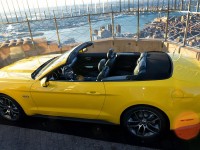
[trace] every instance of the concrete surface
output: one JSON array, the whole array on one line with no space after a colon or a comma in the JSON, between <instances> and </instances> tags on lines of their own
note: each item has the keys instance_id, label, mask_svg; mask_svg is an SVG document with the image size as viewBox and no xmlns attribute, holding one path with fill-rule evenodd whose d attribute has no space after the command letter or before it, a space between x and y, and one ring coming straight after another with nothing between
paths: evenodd
<instances>
[{"instance_id":1,"label":"concrete surface","mask_svg":"<svg viewBox=\"0 0 200 150\"><path fill-rule=\"evenodd\" d=\"M156 142L152 142L148 143L134 139L127 134L120 126L107 125L103 125L88 123L83 123L70 121L51 119L29 117L22 122L16 124L10 123L0 119L0 150L150 150L154 149L189 150L199 150L200 144L200 137L196 137L196 138L189 141L186 141L179 139L171 132L164 138Z\"/></svg>"}]
</instances>

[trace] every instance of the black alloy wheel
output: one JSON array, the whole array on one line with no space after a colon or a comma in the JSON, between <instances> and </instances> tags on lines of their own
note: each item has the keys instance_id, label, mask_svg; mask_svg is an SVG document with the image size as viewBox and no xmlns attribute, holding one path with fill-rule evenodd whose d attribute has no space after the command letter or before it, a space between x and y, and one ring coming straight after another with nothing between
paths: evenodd
<instances>
[{"instance_id":1,"label":"black alloy wheel","mask_svg":"<svg viewBox=\"0 0 200 150\"><path fill-rule=\"evenodd\" d=\"M4 95L0 95L0 116L9 121L17 121L21 119L23 115L23 112L21 108L18 103L13 100L13 99L9 97Z\"/></svg>"},{"instance_id":2,"label":"black alloy wheel","mask_svg":"<svg viewBox=\"0 0 200 150\"><path fill-rule=\"evenodd\" d=\"M150 140L155 139L164 135L167 130L168 132L168 123L166 117L157 109L152 107L146 106L138 106L134 107L125 112L122 119L122 123L125 128L129 131L129 133L135 137L145 140L152 139Z\"/></svg>"}]
</instances>

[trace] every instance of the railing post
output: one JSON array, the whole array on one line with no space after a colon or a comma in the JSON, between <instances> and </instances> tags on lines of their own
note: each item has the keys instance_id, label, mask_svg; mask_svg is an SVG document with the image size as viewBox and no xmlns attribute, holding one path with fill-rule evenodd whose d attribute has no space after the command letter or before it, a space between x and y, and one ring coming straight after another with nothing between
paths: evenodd
<instances>
[{"instance_id":1,"label":"railing post","mask_svg":"<svg viewBox=\"0 0 200 150\"><path fill-rule=\"evenodd\" d=\"M26 0L29 12L31 20L32 20L32 16L29 4L27 0Z\"/></svg>"},{"instance_id":2,"label":"railing post","mask_svg":"<svg viewBox=\"0 0 200 150\"><path fill-rule=\"evenodd\" d=\"M17 4L21 18L21 21L23 19L20 7L19 6L18 0L17 2L16 0ZM13 1L12 2L13 4Z\"/></svg>"},{"instance_id":3,"label":"railing post","mask_svg":"<svg viewBox=\"0 0 200 150\"><path fill-rule=\"evenodd\" d=\"M170 4L168 0L168 2L167 15L166 29L165 32L165 40L166 42L168 37L168 33L169 19L169 10Z\"/></svg>"},{"instance_id":4,"label":"railing post","mask_svg":"<svg viewBox=\"0 0 200 150\"><path fill-rule=\"evenodd\" d=\"M13 8L15 15L17 23L19 21L18 18L16 11L16 10L12 1L11 0Z\"/></svg>"},{"instance_id":5,"label":"railing post","mask_svg":"<svg viewBox=\"0 0 200 150\"><path fill-rule=\"evenodd\" d=\"M183 0L181 0L181 5L180 9L182 12L183 8Z\"/></svg>"},{"instance_id":6,"label":"railing post","mask_svg":"<svg viewBox=\"0 0 200 150\"><path fill-rule=\"evenodd\" d=\"M90 14L88 14L88 21L89 25L90 37L90 41L93 41L92 36L92 30L91 21Z\"/></svg>"},{"instance_id":7,"label":"railing post","mask_svg":"<svg viewBox=\"0 0 200 150\"><path fill-rule=\"evenodd\" d=\"M112 30L112 36L114 39L114 15L113 10L111 14L111 18Z\"/></svg>"},{"instance_id":8,"label":"railing post","mask_svg":"<svg viewBox=\"0 0 200 150\"><path fill-rule=\"evenodd\" d=\"M1 5L3 9L5 17L6 17L7 23L9 23L9 21L6 13L2 2L1 0Z\"/></svg>"},{"instance_id":9,"label":"railing post","mask_svg":"<svg viewBox=\"0 0 200 150\"><path fill-rule=\"evenodd\" d=\"M142 0L142 9L144 12L144 0Z\"/></svg>"},{"instance_id":10,"label":"railing post","mask_svg":"<svg viewBox=\"0 0 200 150\"><path fill-rule=\"evenodd\" d=\"M46 0L47 8L48 8L49 18L51 18L50 9L49 10L48 0Z\"/></svg>"},{"instance_id":11,"label":"railing post","mask_svg":"<svg viewBox=\"0 0 200 150\"><path fill-rule=\"evenodd\" d=\"M190 18L190 12L191 4L191 0L190 1L188 7L188 11L187 15L186 26L184 36L183 46L187 45L186 44L187 36L189 26Z\"/></svg>"},{"instance_id":12,"label":"railing post","mask_svg":"<svg viewBox=\"0 0 200 150\"><path fill-rule=\"evenodd\" d=\"M139 7L140 9L139 0L138 1L138 6L137 15L138 13L137 18L137 39L139 39L140 35L140 12Z\"/></svg>"},{"instance_id":13,"label":"railing post","mask_svg":"<svg viewBox=\"0 0 200 150\"><path fill-rule=\"evenodd\" d=\"M119 0L119 5L120 11L121 13L121 0Z\"/></svg>"},{"instance_id":14,"label":"railing post","mask_svg":"<svg viewBox=\"0 0 200 150\"><path fill-rule=\"evenodd\" d=\"M53 10L54 20L56 30L57 38L58 38L58 42L59 46L57 46L61 48L61 54L62 52L61 42L60 38L58 26L57 21L55 14L55 12Z\"/></svg>"},{"instance_id":15,"label":"railing post","mask_svg":"<svg viewBox=\"0 0 200 150\"><path fill-rule=\"evenodd\" d=\"M147 13L149 10L149 0L147 0Z\"/></svg>"},{"instance_id":16,"label":"railing post","mask_svg":"<svg viewBox=\"0 0 200 150\"><path fill-rule=\"evenodd\" d=\"M12 23L13 21L13 19L10 8L7 0L6 0L7 6L8 9L11 17ZM4 6L3 5L3 7L4 7Z\"/></svg>"},{"instance_id":17,"label":"railing post","mask_svg":"<svg viewBox=\"0 0 200 150\"><path fill-rule=\"evenodd\" d=\"M38 0L37 1L37 6L39 11L40 17L41 20L42 18L41 13Z\"/></svg>"},{"instance_id":18,"label":"railing post","mask_svg":"<svg viewBox=\"0 0 200 150\"><path fill-rule=\"evenodd\" d=\"M174 0L174 10L176 10L177 0Z\"/></svg>"},{"instance_id":19,"label":"railing post","mask_svg":"<svg viewBox=\"0 0 200 150\"><path fill-rule=\"evenodd\" d=\"M159 10L159 6L160 0L157 0L157 12Z\"/></svg>"},{"instance_id":20,"label":"railing post","mask_svg":"<svg viewBox=\"0 0 200 150\"><path fill-rule=\"evenodd\" d=\"M200 0L198 0L197 3L196 13L197 12L199 12L200 2Z\"/></svg>"},{"instance_id":21,"label":"railing post","mask_svg":"<svg viewBox=\"0 0 200 150\"><path fill-rule=\"evenodd\" d=\"M25 12L26 17L26 21L27 21L28 28L30 35L33 46L36 51L35 43L34 42L32 33L29 20L27 14Z\"/></svg>"},{"instance_id":22,"label":"railing post","mask_svg":"<svg viewBox=\"0 0 200 150\"><path fill-rule=\"evenodd\" d=\"M192 0L190 0L188 6L188 11L192 10L191 9Z\"/></svg>"},{"instance_id":23,"label":"railing post","mask_svg":"<svg viewBox=\"0 0 200 150\"><path fill-rule=\"evenodd\" d=\"M46 20L47 17L45 11L44 12L44 16Z\"/></svg>"},{"instance_id":24,"label":"railing post","mask_svg":"<svg viewBox=\"0 0 200 150\"><path fill-rule=\"evenodd\" d=\"M3 24L3 19L1 14L0 15L1 21Z\"/></svg>"}]
</instances>

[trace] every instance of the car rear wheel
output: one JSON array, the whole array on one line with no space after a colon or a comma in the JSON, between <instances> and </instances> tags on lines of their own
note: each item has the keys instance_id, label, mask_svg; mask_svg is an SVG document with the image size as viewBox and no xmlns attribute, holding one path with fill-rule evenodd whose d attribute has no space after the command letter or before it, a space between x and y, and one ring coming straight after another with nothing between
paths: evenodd
<instances>
[{"instance_id":1,"label":"car rear wheel","mask_svg":"<svg viewBox=\"0 0 200 150\"><path fill-rule=\"evenodd\" d=\"M24 114L22 109L16 101L9 97L5 95L0 95L0 116L5 119L9 121L17 121L21 119L23 119L21 118L25 115Z\"/></svg>"},{"instance_id":2,"label":"car rear wheel","mask_svg":"<svg viewBox=\"0 0 200 150\"><path fill-rule=\"evenodd\" d=\"M162 136L168 129L168 122L166 118L162 112L155 108L147 106L137 106L127 110L123 115L122 122L123 126L129 131L129 133L135 137L145 140L150 140L155 139Z\"/></svg>"}]
</instances>

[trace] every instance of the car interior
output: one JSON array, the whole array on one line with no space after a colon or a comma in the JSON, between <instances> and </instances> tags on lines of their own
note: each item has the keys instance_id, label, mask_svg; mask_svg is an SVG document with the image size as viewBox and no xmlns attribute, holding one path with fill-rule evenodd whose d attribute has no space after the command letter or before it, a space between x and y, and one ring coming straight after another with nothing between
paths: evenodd
<instances>
[{"instance_id":1,"label":"car interior","mask_svg":"<svg viewBox=\"0 0 200 150\"><path fill-rule=\"evenodd\" d=\"M57 80L80 81L133 81L154 80L158 80L170 78L172 74L173 68L172 62L170 57L166 53L162 52L143 52L145 53L134 52L118 53L114 52L114 49L109 49L107 53L78 53L68 64L63 66L59 68L54 71L48 76L49 80Z\"/></svg>"}]
</instances>

